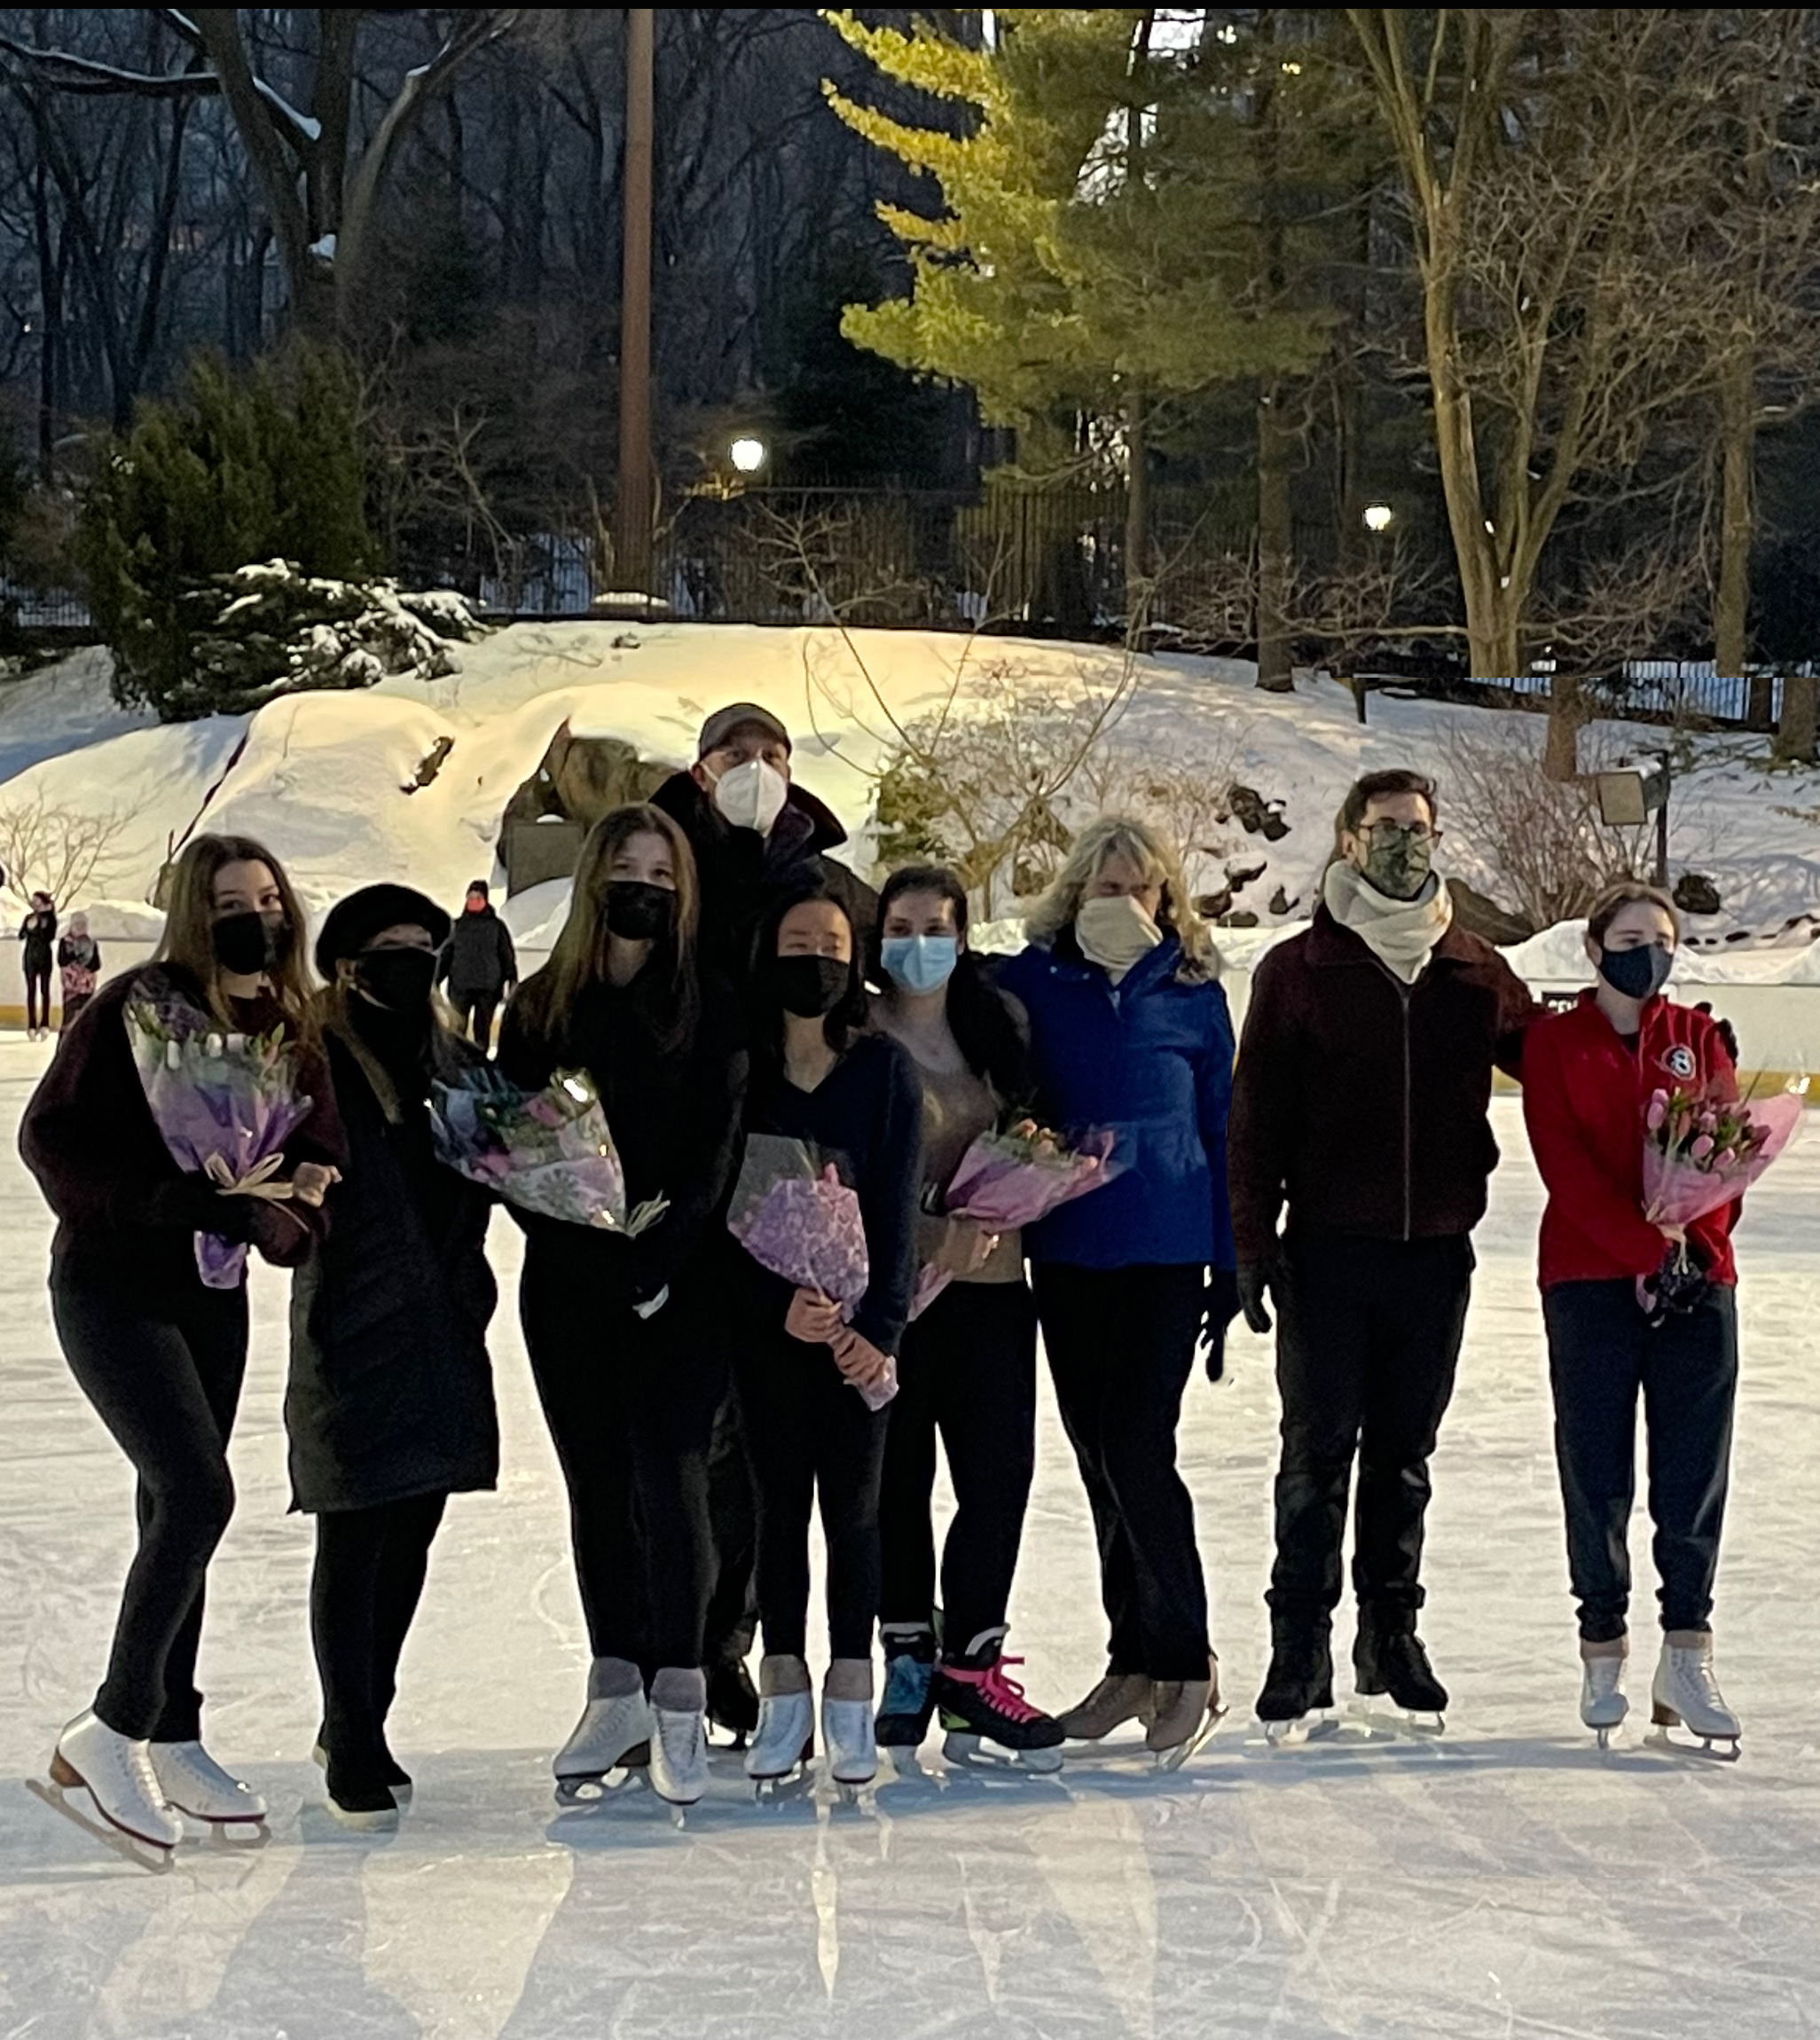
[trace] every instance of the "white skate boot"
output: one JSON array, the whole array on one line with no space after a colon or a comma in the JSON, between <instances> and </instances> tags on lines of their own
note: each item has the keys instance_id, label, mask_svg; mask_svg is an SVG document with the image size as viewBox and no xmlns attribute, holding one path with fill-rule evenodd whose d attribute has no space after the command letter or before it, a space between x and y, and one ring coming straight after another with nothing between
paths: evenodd
<instances>
[{"instance_id":1,"label":"white skate boot","mask_svg":"<svg viewBox=\"0 0 1820 2040\"><path fill-rule=\"evenodd\" d=\"M1628 1716L1628 1700L1621 1688L1628 1658L1628 1639L1621 1637L1607 1641L1581 1641L1580 1652L1583 1668L1580 1708L1582 1724L1596 1730L1599 1748L1608 1747L1612 1735Z\"/></svg>"},{"instance_id":2,"label":"white skate boot","mask_svg":"<svg viewBox=\"0 0 1820 2040\"><path fill-rule=\"evenodd\" d=\"M1713 1670L1713 1639L1709 1631L1679 1630L1667 1632L1652 1688L1652 1722L1662 1729L1683 1726L1710 1753L1717 1742L1730 1746L1714 1754L1736 1758L1742 1730L1737 1716L1726 1705Z\"/></svg>"},{"instance_id":3,"label":"white skate boot","mask_svg":"<svg viewBox=\"0 0 1820 2040\"><path fill-rule=\"evenodd\" d=\"M697 1804L705 1793L710 1777L705 1714L702 1712L659 1708L654 1709L655 1732L650 1744L649 1779L655 1793L679 1810Z\"/></svg>"},{"instance_id":4,"label":"white skate boot","mask_svg":"<svg viewBox=\"0 0 1820 2040\"><path fill-rule=\"evenodd\" d=\"M804 1691L761 1696L758 1724L745 1758L745 1772L765 1797L766 1788L799 1777L813 1754L814 1715L812 1693Z\"/></svg>"},{"instance_id":5,"label":"white skate boot","mask_svg":"<svg viewBox=\"0 0 1820 2040\"><path fill-rule=\"evenodd\" d=\"M147 1745L153 1773L168 1804L178 1813L238 1839L251 1839L267 1819L265 1801L243 1782L231 1776L206 1750L199 1740L169 1743L153 1742Z\"/></svg>"},{"instance_id":6,"label":"white skate boot","mask_svg":"<svg viewBox=\"0 0 1820 2040\"><path fill-rule=\"evenodd\" d=\"M876 1777L878 1765L873 1694L873 1667L869 1659L834 1659L823 1683L820 1712L822 1737L828 1759L828 1776L845 1797Z\"/></svg>"},{"instance_id":7,"label":"white skate boot","mask_svg":"<svg viewBox=\"0 0 1820 2040\"><path fill-rule=\"evenodd\" d=\"M557 1801L567 1806L598 1800L606 1792L608 1774L617 1769L632 1770L647 1764L655 1723L637 1668L625 1661L602 1658L591 1667L588 1700L573 1732L553 1760Z\"/></svg>"},{"instance_id":8,"label":"white skate boot","mask_svg":"<svg viewBox=\"0 0 1820 2040\"><path fill-rule=\"evenodd\" d=\"M167 1803L152 1767L147 1744L116 1733L88 1709L63 1730L50 1764L50 1788L41 1788L39 1796L130 1859L160 1869L166 1868L183 1833L181 1819Z\"/></svg>"}]
</instances>

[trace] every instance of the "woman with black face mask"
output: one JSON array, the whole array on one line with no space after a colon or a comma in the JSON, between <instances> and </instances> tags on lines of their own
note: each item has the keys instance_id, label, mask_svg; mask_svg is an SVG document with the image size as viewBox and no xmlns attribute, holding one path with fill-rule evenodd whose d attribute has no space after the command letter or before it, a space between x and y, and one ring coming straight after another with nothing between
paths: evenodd
<instances>
[{"instance_id":1,"label":"woman with black face mask","mask_svg":"<svg viewBox=\"0 0 1820 2040\"><path fill-rule=\"evenodd\" d=\"M1679 915L1666 893L1630 880L1609 889L1590 911L1585 949L1598 976L1573 1008L1534 1022L1525 1039L1522 1069L1526 1123L1549 1199L1541 1227L1540 1267L1572 1587L1579 1605L1582 1722L1604 1739L1624 1719L1629 1592L1628 1526L1635 1495L1636 1403L1643 1398L1663 1642L1651 1693L1654 1722L1736 1745L1740 1725L1715 1684L1710 1617L1726 1497L1738 1365L1732 1203L1681 1228L1659 1228L1643 1214L1643 1155L1648 1104L1656 1092L1719 1101L1736 1097L1736 1071L1720 1021L1661 996L1679 943Z\"/></svg>"},{"instance_id":2,"label":"woman with black face mask","mask_svg":"<svg viewBox=\"0 0 1820 2040\"><path fill-rule=\"evenodd\" d=\"M616 809L594 826L581 852L568 919L546 965L524 984L506 1015L498 1057L501 1070L517 1084L538 1087L561 1070L583 1070L595 1081L624 1169L629 1209L662 1197L664 1215L636 1237L520 1213L527 1236L520 1306L530 1359L569 1493L574 1555L592 1659L583 1715L553 1763L560 1799L592 1790L609 1769L649 1761L652 1785L677 1804L699 1800L708 1782L702 1628L713 1577L706 1458L726 1373L718 1322L724 1311L710 1267L735 1151L746 1071L743 1032L730 990L696 972L697 891L693 857L679 826L654 806Z\"/></svg>"},{"instance_id":3,"label":"woman with black face mask","mask_svg":"<svg viewBox=\"0 0 1820 2040\"><path fill-rule=\"evenodd\" d=\"M889 1035L866 1032L867 1008L855 931L841 903L814 892L774 910L762 931L754 989L754 1075L746 1130L800 1142L856 1193L864 1225L869 1284L850 1315L812 1291L796 1288L740 1255L746 1297L736 1377L758 1497L757 1586L764 1637L758 1727L745 1768L758 1781L789 1775L813 1746L813 1710L806 1658L810 1517L818 1495L828 1552L828 1606L831 1660L822 1692L821 1727L834 1780L850 1786L875 1775L872 1648L881 1593L879 1503L889 1408L875 1408L861 1390L883 1388L905 1328L914 1283L922 1154L922 1087L911 1055Z\"/></svg>"},{"instance_id":4,"label":"woman with black face mask","mask_svg":"<svg viewBox=\"0 0 1820 2040\"><path fill-rule=\"evenodd\" d=\"M499 1445L485 1333L497 1298L484 1251L490 1196L434 1159L428 1110L430 1083L484 1058L437 1017L431 986L449 918L431 899L400 885L380 883L349 896L330 910L315 950L326 986L318 1010L349 1160L332 1201L333 1231L298 1273L292 1293L290 1379L285 1405L294 1506L318 1518L310 1618L324 1702L316 1756L325 1767L331 1814L353 1828L390 1828L412 1786L386 1740L399 1659L424 1581L430 1547L450 1494L495 1487Z\"/></svg>"},{"instance_id":5,"label":"woman with black face mask","mask_svg":"<svg viewBox=\"0 0 1820 2040\"><path fill-rule=\"evenodd\" d=\"M168 920L153 962L111 979L67 1032L21 1125L20 1150L59 1220L50 1278L52 1316L73 1374L137 1471L139 1544L125 1587L106 1676L90 1708L64 1729L51 1770L69 1812L100 1821L143 1848L167 1854L183 1834L182 1821L239 1827L264 1818L263 1801L216 1762L202 1743L195 1670L208 1564L232 1512L234 1495L226 1455L247 1361L247 1319L244 1271L202 1253L200 1239L248 1244L280 1267L302 1261L326 1227L322 1202L341 1157L341 1134L310 1010L302 908L278 861L251 838L208 836L192 840L170 874ZM229 1192L174 1159L149 1104L131 1031L150 1014L173 1032L269 1036L310 1110L285 1144L282 1171L293 1194L282 1202Z\"/></svg>"}]
</instances>

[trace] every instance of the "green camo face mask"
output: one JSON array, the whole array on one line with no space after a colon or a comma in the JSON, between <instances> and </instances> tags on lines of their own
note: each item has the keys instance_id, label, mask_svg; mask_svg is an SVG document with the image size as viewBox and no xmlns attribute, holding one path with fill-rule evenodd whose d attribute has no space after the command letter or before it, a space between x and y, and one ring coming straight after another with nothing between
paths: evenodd
<instances>
[{"instance_id":1,"label":"green camo face mask","mask_svg":"<svg viewBox=\"0 0 1820 2040\"><path fill-rule=\"evenodd\" d=\"M1380 823L1369 835L1363 875L1374 890L1396 901L1414 900L1429 879L1433 854L1432 836L1428 830L1398 828Z\"/></svg>"}]
</instances>

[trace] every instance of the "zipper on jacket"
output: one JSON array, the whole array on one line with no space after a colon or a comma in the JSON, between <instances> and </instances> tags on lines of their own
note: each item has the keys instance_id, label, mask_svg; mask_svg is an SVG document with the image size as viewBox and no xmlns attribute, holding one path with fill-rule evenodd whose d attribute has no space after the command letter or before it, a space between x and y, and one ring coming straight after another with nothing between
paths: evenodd
<instances>
[{"instance_id":1,"label":"zipper on jacket","mask_svg":"<svg viewBox=\"0 0 1820 2040\"><path fill-rule=\"evenodd\" d=\"M1401 1009L1403 1062L1403 1131L1404 1243L1408 1243L1413 1236L1413 1071L1411 1009L1414 985L1404 985L1398 982Z\"/></svg>"}]
</instances>

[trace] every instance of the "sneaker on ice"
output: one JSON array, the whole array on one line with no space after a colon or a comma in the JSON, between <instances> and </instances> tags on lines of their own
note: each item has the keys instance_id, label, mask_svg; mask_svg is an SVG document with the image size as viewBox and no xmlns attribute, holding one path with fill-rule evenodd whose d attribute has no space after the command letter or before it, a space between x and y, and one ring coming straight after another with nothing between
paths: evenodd
<instances>
[{"instance_id":1,"label":"sneaker on ice","mask_svg":"<svg viewBox=\"0 0 1820 2040\"><path fill-rule=\"evenodd\" d=\"M1713 1670L1713 1639L1710 1632L1688 1630L1667 1632L1652 1688L1652 1720L1659 1726L1683 1725L1691 1733L1702 1738L1736 1742L1742 1734L1738 1719L1726 1705Z\"/></svg>"},{"instance_id":2,"label":"sneaker on ice","mask_svg":"<svg viewBox=\"0 0 1820 2040\"><path fill-rule=\"evenodd\" d=\"M828 1757L829 1776L838 1785L862 1785L870 1782L877 1774L877 1754L874 1707L870 1699L835 1698L824 1691L821 1701L821 1731Z\"/></svg>"},{"instance_id":3,"label":"sneaker on ice","mask_svg":"<svg viewBox=\"0 0 1820 2040\"><path fill-rule=\"evenodd\" d=\"M650 1781L653 1788L663 1800L677 1805L694 1805L704 1796L710 1777L705 1714L694 1710L655 1708L655 1732L650 1742Z\"/></svg>"},{"instance_id":4,"label":"sneaker on ice","mask_svg":"<svg viewBox=\"0 0 1820 2040\"><path fill-rule=\"evenodd\" d=\"M177 1742L153 1742L147 1745L152 1769L166 1802L178 1812L200 1822L213 1824L255 1824L265 1821L268 1808L262 1796L224 1769L197 1740Z\"/></svg>"},{"instance_id":5,"label":"sneaker on ice","mask_svg":"<svg viewBox=\"0 0 1820 2040\"><path fill-rule=\"evenodd\" d=\"M1142 1675L1108 1673L1081 1702L1056 1717L1065 1738L1079 1740L1100 1740L1126 1722L1144 1718L1152 1705L1152 1681Z\"/></svg>"},{"instance_id":6,"label":"sneaker on ice","mask_svg":"<svg viewBox=\"0 0 1820 2040\"><path fill-rule=\"evenodd\" d=\"M875 1721L876 1741L881 1747L918 1749L928 1734L935 1704L933 1691L937 1644L933 1628L921 1626L912 1628L886 1628L881 1632L885 1658L884 1686Z\"/></svg>"},{"instance_id":7,"label":"sneaker on ice","mask_svg":"<svg viewBox=\"0 0 1820 2040\"><path fill-rule=\"evenodd\" d=\"M1606 1641L1581 1641L1582 1684L1581 1697L1581 1719L1586 1727L1604 1730L1618 1727L1628 1715L1628 1701L1621 1687L1628 1657L1628 1641L1622 1636Z\"/></svg>"},{"instance_id":8,"label":"sneaker on ice","mask_svg":"<svg viewBox=\"0 0 1820 2040\"><path fill-rule=\"evenodd\" d=\"M814 1712L812 1693L804 1691L761 1696L757 1725L744 1761L747 1776L756 1782L788 1777L809 1760L813 1751Z\"/></svg>"},{"instance_id":9,"label":"sneaker on ice","mask_svg":"<svg viewBox=\"0 0 1820 2040\"><path fill-rule=\"evenodd\" d=\"M69 1724L59 1737L51 1766L51 1783L66 1793L85 1792L99 1818L130 1839L166 1851L175 1848L183 1837L182 1820L166 1801L152 1767L148 1744L117 1733L89 1709Z\"/></svg>"}]
</instances>

